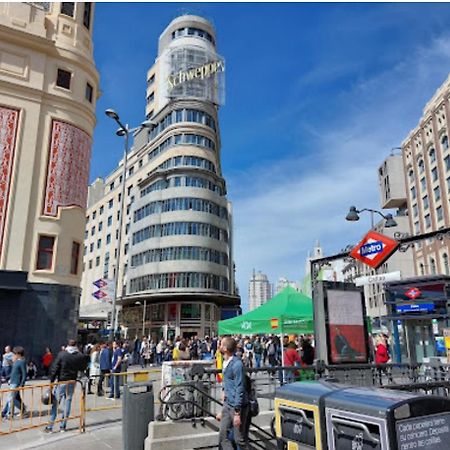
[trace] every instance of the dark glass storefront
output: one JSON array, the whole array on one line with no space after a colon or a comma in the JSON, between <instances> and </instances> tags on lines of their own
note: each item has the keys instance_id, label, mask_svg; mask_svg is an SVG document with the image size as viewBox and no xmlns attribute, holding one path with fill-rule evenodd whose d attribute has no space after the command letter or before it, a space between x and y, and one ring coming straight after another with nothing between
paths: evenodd
<instances>
[{"instance_id":1,"label":"dark glass storefront","mask_svg":"<svg viewBox=\"0 0 450 450\"><path fill-rule=\"evenodd\" d=\"M444 329L449 327L450 277L444 276L432 276L412 278L397 282L387 283L385 287L388 318L393 338L394 361L414 363L429 362L431 358L446 356L443 341Z\"/></svg>"}]
</instances>

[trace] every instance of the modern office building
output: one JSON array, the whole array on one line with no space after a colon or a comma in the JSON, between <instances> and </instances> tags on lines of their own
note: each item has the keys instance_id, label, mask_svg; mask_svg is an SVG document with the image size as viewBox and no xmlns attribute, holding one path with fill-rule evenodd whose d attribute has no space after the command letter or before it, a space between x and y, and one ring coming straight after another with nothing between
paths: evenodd
<instances>
[{"instance_id":1,"label":"modern office building","mask_svg":"<svg viewBox=\"0 0 450 450\"><path fill-rule=\"evenodd\" d=\"M93 59L92 31L94 3L0 3L0 154L1 160L0 209L0 345L19 344L25 347L28 357L35 358L42 354L47 345L56 349L70 337L76 337L80 291L82 252L92 136L95 123L95 105L98 94L99 77Z\"/></svg>"},{"instance_id":2,"label":"modern office building","mask_svg":"<svg viewBox=\"0 0 450 450\"><path fill-rule=\"evenodd\" d=\"M249 285L248 293L249 301L249 311L255 309L264 304L273 297L273 287L269 281L267 276L260 271L256 272L254 269L251 280L250 278Z\"/></svg>"},{"instance_id":3,"label":"modern office building","mask_svg":"<svg viewBox=\"0 0 450 450\"><path fill-rule=\"evenodd\" d=\"M82 309L84 315L108 311L110 306L93 297L93 282L99 279L114 280L117 274L119 288L117 293L122 309L118 322L129 337L142 333L151 334L153 338L197 335L202 336L216 333L218 320L236 315L239 310L240 301L235 289L232 247L232 212L221 168L221 146L218 111L224 100L224 59L217 53L215 30L208 21L198 16L184 15L173 20L159 37L158 57L148 72L145 115L154 125L136 132L131 152L106 179L98 179L90 186L85 240ZM123 231L122 248L118 251L119 226ZM125 185L125 209L121 211L123 182ZM126 162L126 177L121 176Z\"/></svg>"}]
</instances>

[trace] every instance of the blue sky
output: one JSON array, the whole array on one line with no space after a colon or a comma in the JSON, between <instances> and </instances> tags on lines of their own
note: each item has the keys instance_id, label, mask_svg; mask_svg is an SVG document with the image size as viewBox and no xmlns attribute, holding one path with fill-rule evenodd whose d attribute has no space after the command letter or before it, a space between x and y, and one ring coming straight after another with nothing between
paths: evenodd
<instances>
[{"instance_id":1,"label":"blue sky","mask_svg":"<svg viewBox=\"0 0 450 450\"><path fill-rule=\"evenodd\" d=\"M95 61L100 72L102 96L97 105L98 121L94 136L91 180L108 174L116 165L122 154L122 140L116 137L114 125L102 112L109 107L116 109L123 120L135 126L144 120L146 72L156 58L158 37L172 19L182 13L199 14L212 21L217 31L218 51L226 59L226 103L220 111L223 171L228 185L228 196L234 206L235 257L238 281L245 309L247 302L247 284L253 268L265 272L273 283L280 275L296 281L303 277L305 259L316 240L320 240L326 254L332 254L349 244L356 243L370 226L370 216L365 216L357 223L346 222L344 218L349 206L378 208L377 169L392 147L398 147L409 131L417 125L425 105L450 72L450 4L399 4L204 3L119 3L97 3L94 29Z\"/></svg>"}]
</instances>

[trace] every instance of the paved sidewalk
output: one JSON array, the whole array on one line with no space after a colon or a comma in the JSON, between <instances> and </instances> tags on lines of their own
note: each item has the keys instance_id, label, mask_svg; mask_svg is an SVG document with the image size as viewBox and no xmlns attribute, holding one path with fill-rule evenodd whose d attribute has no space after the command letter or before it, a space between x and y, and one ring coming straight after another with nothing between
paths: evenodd
<instances>
[{"instance_id":1,"label":"paved sidewalk","mask_svg":"<svg viewBox=\"0 0 450 450\"><path fill-rule=\"evenodd\" d=\"M86 402L88 407L98 407L107 406L116 408L105 410L86 412L86 433L79 433L79 419L68 420L67 432L59 433L59 425L55 424L55 432L48 434L42 432L45 426L4 435L0 435L0 450L52 449L77 450L98 450L107 449L122 450L122 410L121 405L122 399L112 402L103 397L99 398L95 395L87 395ZM40 401L40 396L32 405L30 392L26 392L23 397L26 404L32 409L36 409ZM72 415L79 411L79 386L77 386L72 405ZM159 391L160 379L160 372L155 370L151 377L154 381L155 397ZM48 382L48 380L33 380L27 385L40 385ZM0 422L0 428L7 428L10 422ZM133 366L129 372L141 370L139 366ZM20 426L19 420L16 425ZM48 411L44 416L47 417Z\"/></svg>"}]
</instances>

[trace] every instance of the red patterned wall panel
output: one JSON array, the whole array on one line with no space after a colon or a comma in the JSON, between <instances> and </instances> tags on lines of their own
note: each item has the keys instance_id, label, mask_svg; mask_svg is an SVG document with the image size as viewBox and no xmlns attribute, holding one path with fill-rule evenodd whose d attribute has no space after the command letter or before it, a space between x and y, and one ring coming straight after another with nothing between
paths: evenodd
<instances>
[{"instance_id":1,"label":"red patterned wall panel","mask_svg":"<svg viewBox=\"0 0 450 450\"><path fill-rule=\"evenodd\" d=\"M0 106L0 255L3 248L4 234L8 205L11 181L14 161L14 157L19 116L19 111L12 109Z\"/></svg>"},{"instance_id":2,"label":"red patterned wall panel","mask_svg":"<svg viewBox=\"0 0 450 450\"><path fill-rule=\"evenodd\" d=\"M44 215L56 216L58 207L63 206L78 206L82 208L86 208L91 146L91 139L89 135L82 130L74 126L64 122L54 120L52 124L52 132L50 144L47 178L45 194L44 211Z\"/></svg>"}]
</instances>

